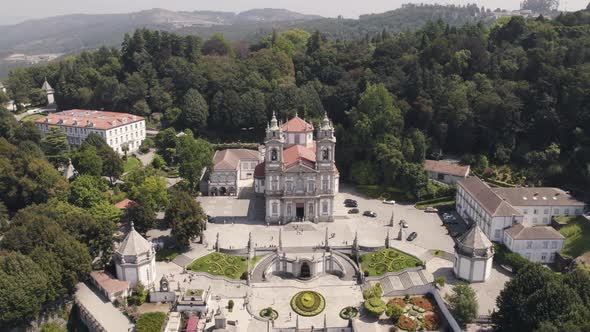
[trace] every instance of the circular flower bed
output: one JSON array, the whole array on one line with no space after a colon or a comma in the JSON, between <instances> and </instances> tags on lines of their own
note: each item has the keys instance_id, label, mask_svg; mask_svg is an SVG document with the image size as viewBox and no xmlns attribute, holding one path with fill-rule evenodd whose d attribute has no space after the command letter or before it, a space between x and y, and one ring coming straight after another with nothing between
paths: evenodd
<instances>
[{"instance_id":1,"label":"circular flower bed","mask_svg":"<svg viewBox=\"0 0 590 332\"><path fill-rule=\"evenodd\" d=\"M403 298L392 298L394 299L390 299L387 303L387 305L397 305L403 308L405 307L407 303L405 301Z\"/></svg>"},{"instance_id":2,"label":"circular flower bed","mask_svg":"<svg viewBox=\"0 0 590 332\"><path fill-rule=\"evenodd\" d=\"M431 311L433 310L433 306L431 302L429 300L424 297L420 296L421 297L415 297L411 299L411 303L416 306L419 307L425 311Z\"/></svg>"},{"instance_id":3,"label":"circular flower bed","mask_svg":"<svg viewBox=\"0 0 590 332\"><path fill-rule=\"evenodd\" d=\"M425 316L424 321L424 327L428 330L438 330L440 325L440 320L437 314L430 314Z\"/></svg>"},{"instance_id":4,"label":"circular flower bed","mask_svg":"<svg viewBox=\"0 0 590 332\"><path fill-rule=\"evenodd\" d=\"M346 320L357 317L358 315L358 311L356 308L349 306L342 309L339 314L341 318Z\"/></svg>"},{"instance_id":5,"label":"circular flower bed","mask_svg":"<svg viewBox=\"0 0 590 332\"><path fill-rule=\"evenodd\" d=\"M269 307L261 310L259 314L260 314L260 317L270 320L275 320L279 317L278 312L270 307Z\"/></svg>"},{"instance_id":6,"label":"circular flower bed","mask_svg":"<svg viewBox=\"0 0 590 332\"><path fill-rule=\"evenodd\" d=\"M302 316L308 317L315 316L319 314L324 310L325 306L325 301L324 297L320 294L316 292L312 291L303 291L294 295L291 301L291 308L298 314Z\"/></svg>"},{"instance_id":7,"label":"circular flower bed","mask_svg":"<svg viewBox=\"0 0 590 332\"><path fill-rule=\"evenodd\" d=\"M416 324L413 319L410 318L405 316L400 316L398 320L397 325L400 329L408 331L414 331L416 328Z\"/></svg>"}]
</instances>

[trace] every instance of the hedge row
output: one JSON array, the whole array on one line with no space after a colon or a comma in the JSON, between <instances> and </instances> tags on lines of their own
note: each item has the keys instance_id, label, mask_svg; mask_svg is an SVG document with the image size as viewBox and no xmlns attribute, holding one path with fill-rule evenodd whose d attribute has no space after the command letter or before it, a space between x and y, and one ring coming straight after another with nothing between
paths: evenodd
<instances>
[{"instance_id":1,"label":"hedge row","mask_svg":"<svg viewBox=\"0 0 590 332\"><path fill-rule=\"evenodd\" d=\"M498 263L502 265L507 265L513 268L513 272L515 273L526 265L530 263L527 259L516 253L511 252L507 247L502 244L494 243L494 260Z\"/></svg>"}]
</instances>

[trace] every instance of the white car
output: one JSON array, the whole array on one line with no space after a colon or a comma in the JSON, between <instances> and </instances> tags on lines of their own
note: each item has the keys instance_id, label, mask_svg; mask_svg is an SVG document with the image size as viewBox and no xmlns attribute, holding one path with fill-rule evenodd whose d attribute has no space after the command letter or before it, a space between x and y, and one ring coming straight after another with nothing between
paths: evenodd
<instances>
[{"instance_id":1,"label":"white car","mask_svg":"<svg viewBox=\"0 0 590 332\"><path fill-rule=\"evenodd\" d=\"M404 220L401 220L402 227L405 228L409 228L409 227L408 223Z\"/></svg>"},{"instance_id":2,"label":"white car","mask_svg":"<svg viewBox=\"0 0 590 332\"><path fill-rule=\"evenodd\" d=\"M393 200L385 200L387 199L383 200L383 202L384 204L395 205L395 201Z\"/></svg>"}]
</instances>

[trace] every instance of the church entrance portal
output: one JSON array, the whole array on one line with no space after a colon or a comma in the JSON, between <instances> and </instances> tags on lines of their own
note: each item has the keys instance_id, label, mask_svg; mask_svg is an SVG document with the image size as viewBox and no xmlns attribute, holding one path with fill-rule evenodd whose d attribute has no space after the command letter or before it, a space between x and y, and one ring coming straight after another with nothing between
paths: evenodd
<instances>
[{"instance_id":1,"label":"church entrance portal","mask_svg":"<svg viewBox=\"0 0 590 332\"><path fill-rule=\"evenodd\" d=\"M304 210L304 204L302 203L297 203L296 206L296 216L298 220L303 220L305 215Z\"/></svg>"},{"instance_id":2,"label":"church entrance portal","mask_svg":"<svg viewBox=\"0 0 590 332\"><path fill-rule=\"evenodd\" d=\"M311 277L311 273L309 264L307 262L305 262L301 264L300 277L302 279L308 279Z\"/></svg>"}]
</instances>

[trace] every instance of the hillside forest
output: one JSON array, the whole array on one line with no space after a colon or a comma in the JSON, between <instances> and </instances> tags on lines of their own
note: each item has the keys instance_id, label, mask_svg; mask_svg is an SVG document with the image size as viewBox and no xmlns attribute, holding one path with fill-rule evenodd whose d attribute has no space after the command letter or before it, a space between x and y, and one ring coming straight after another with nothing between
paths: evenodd
<instances>
[{"instance_id":1,"label":"hillside forest","mask_svg":"<svg viewBox=\"0 0 590 332\"><path fill-rule=\"evenodd\" d=\"M104 47L43 66L12 70L6 83L10 97L19 103L27 103L46 77L55 89L57 103L61 109L82 108L112 110L146 116L151 127L186 129L212 142L260 142L272 111L284 120L296 114L316 124L326 111L337 127L337 164L344 180L357 184L383 184L408 190L418 196L429 192L422 164L424 158L453 157L472 164L476 172L515 184L534 185L559 185L575 192L582 192L590 182L590 10L559 15L556 19L511 17L499 19L489 27L481 23L469 23L459 27L449 26L441 20L429 22L420 30L392 33L385 30L353 39L329 39L320 31L310 33L297 29L273 33L252 43L229 42L219 33L204 41L193 35L182 36L167 32L140 29L125 37L120 49Z\"/></svg>"}]
</instances>

